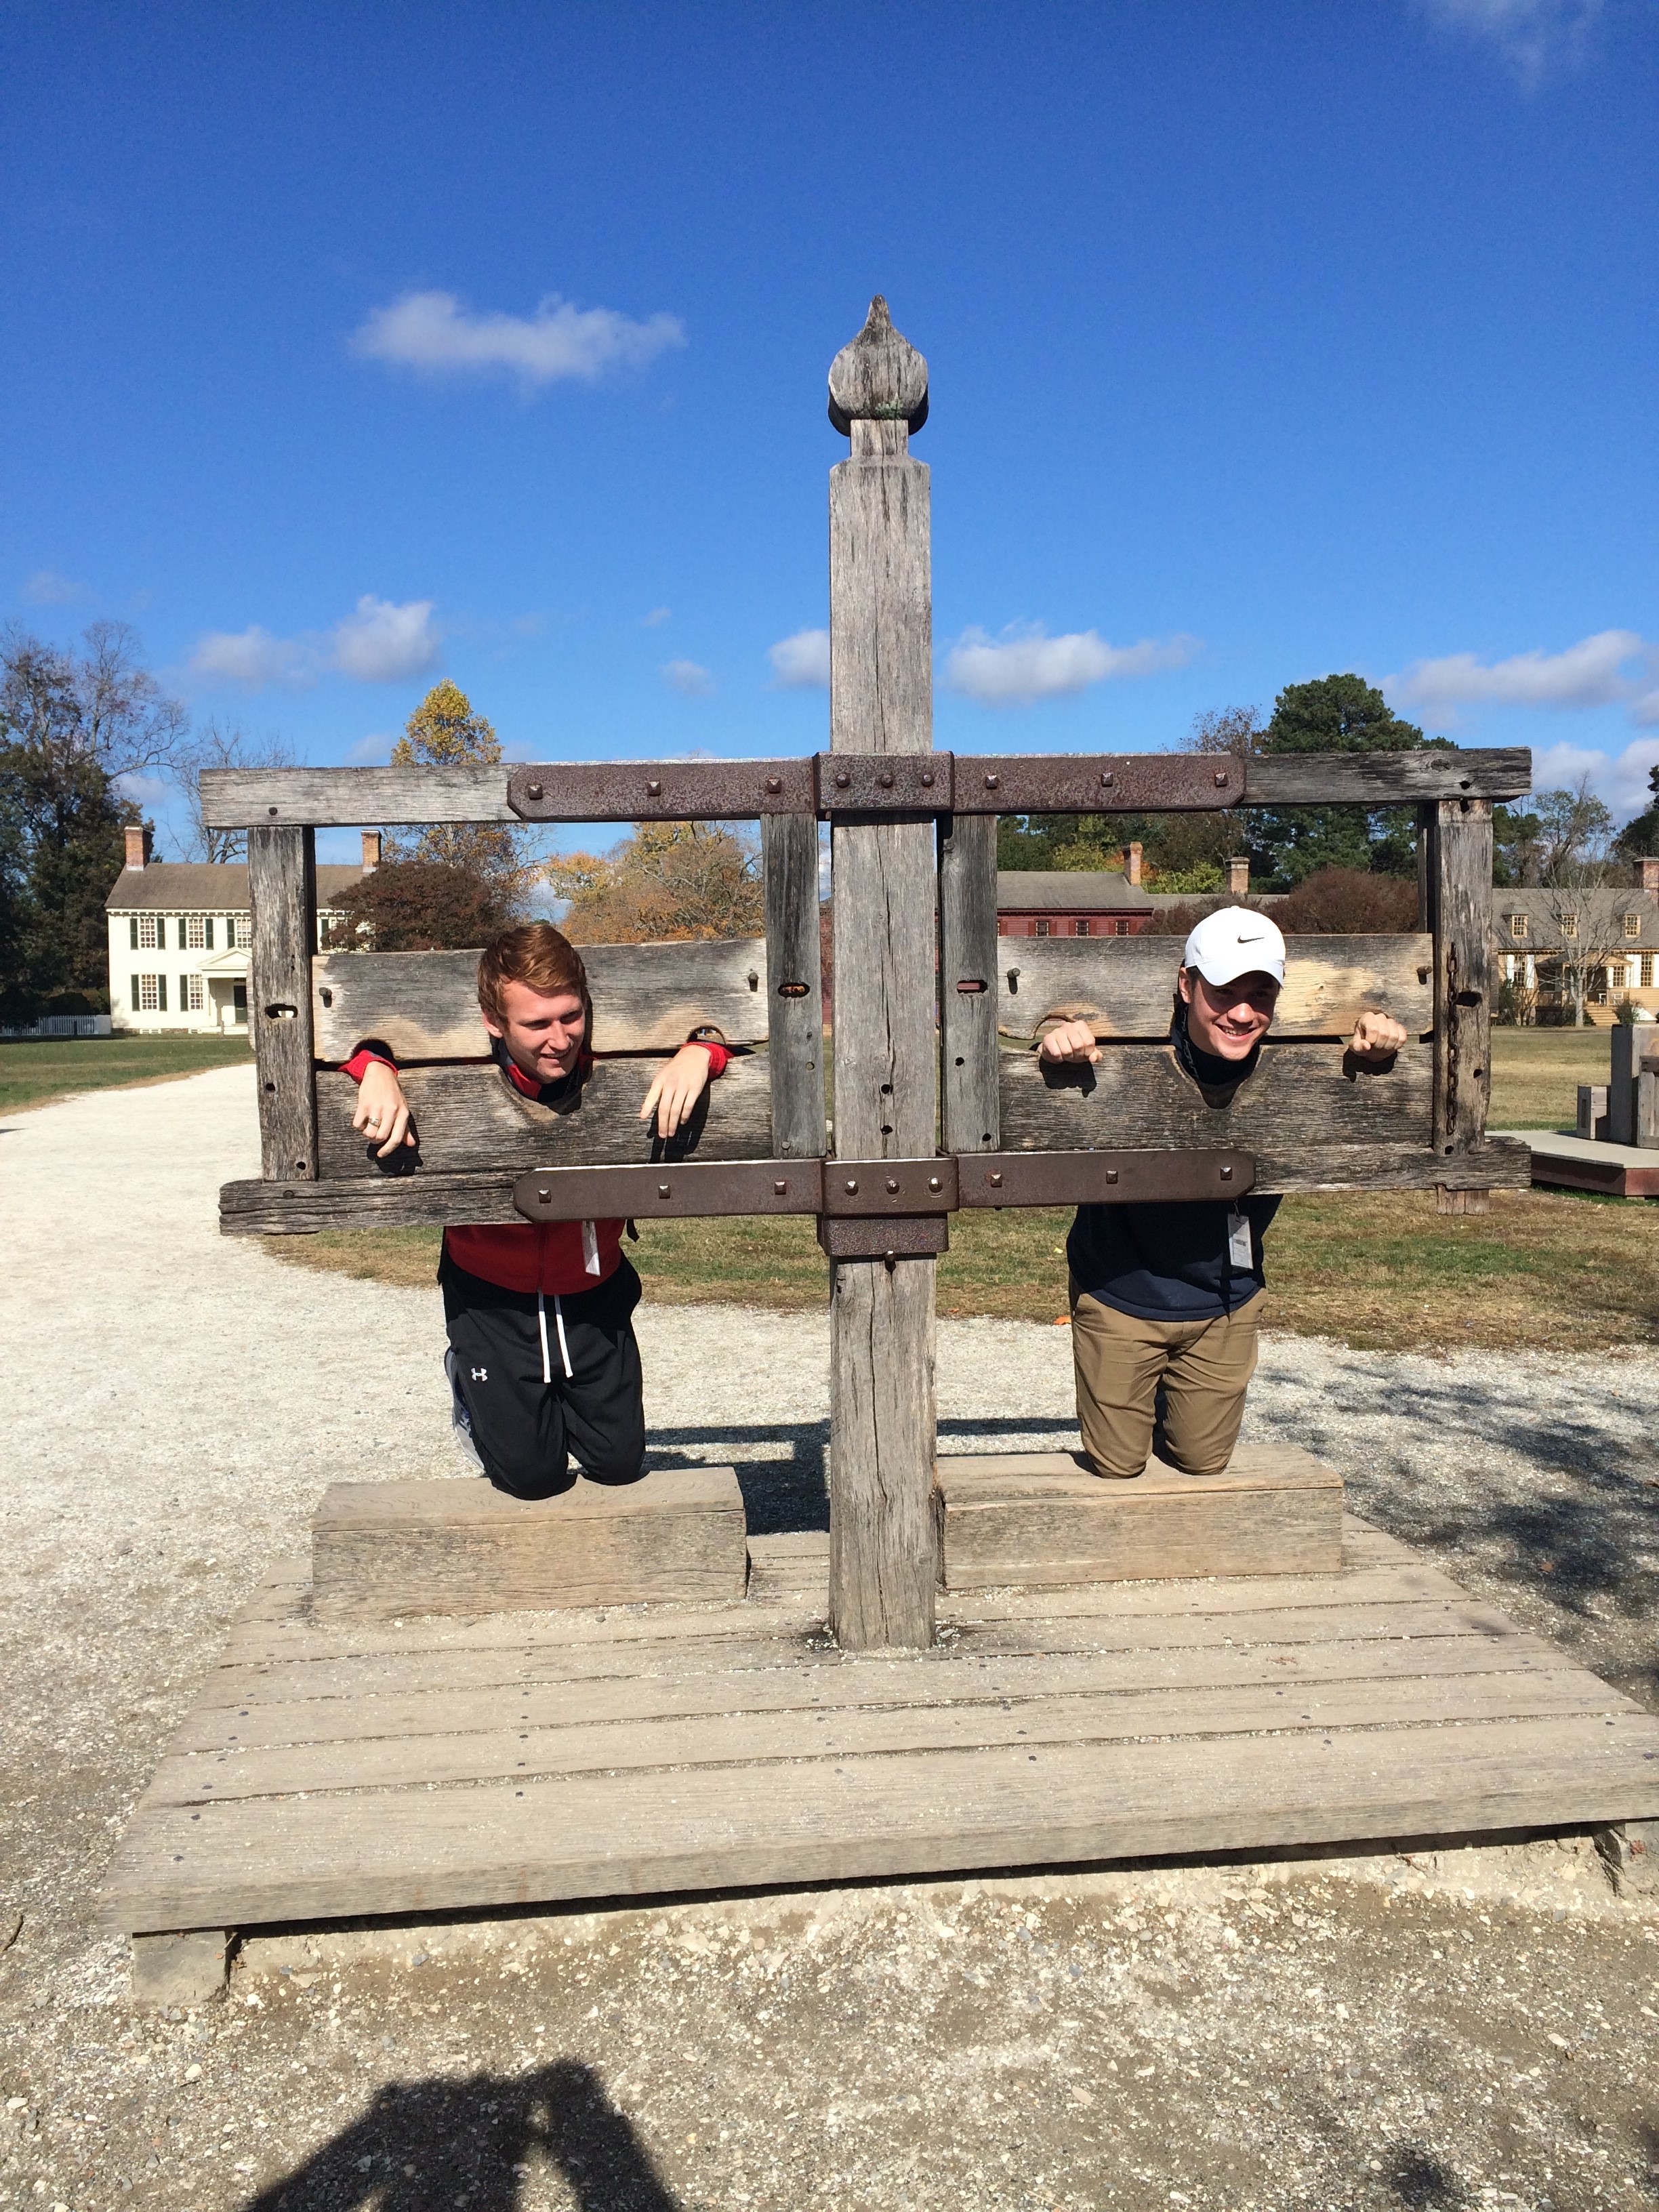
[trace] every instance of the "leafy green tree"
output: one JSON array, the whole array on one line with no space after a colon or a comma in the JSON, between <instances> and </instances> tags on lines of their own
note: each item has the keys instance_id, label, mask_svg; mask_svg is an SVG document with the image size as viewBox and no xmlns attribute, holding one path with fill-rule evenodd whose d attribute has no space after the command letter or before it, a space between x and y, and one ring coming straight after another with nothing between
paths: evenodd
<instances>
[{"instance_id":1,"label":"leafy green tree","mask_svg":"<svg viewBox=\"0 0 1659 2212\"><path fill-rule=\"evenodd\" d=\"M388 835L384 848L388 863L415 861L458 869L492 884L497 896L516 908L522 902L526 880L526 851L524 833L499 824L433 824L411 837ZM468 696L447 678L434 687L413 712L390 756L392 766L494 766L502 763L502 749L490 721L473 710Z\"/></svg>"},{"instance_id":2,"label":"leafy green tree","mask_svg":"<svg viewBox=\"0 0 1659 2212\"><path fill-rule=\"evenodd\" d=\"M1366 810L1351 805L1254 810L1249 817L1252 873L1269 879L1272 888L1290 889L1322 867L1368 870L1403 876L1415 871L1414 818L1409 809ZM1406 751L1431 744L1420 728L1394 715L1380 691L1356 674L1343 672L1282 690L1257 749L1262 753Z\"/></svg>"},{"instance_id":3,"label":"leafy green tree","mask_svg":"<svg viewBox=\"0 0 1659 2212\"><path fill-rule=\"evenodd\" d=\"M559 927L576 944L735 939L758 934L764 927L764 899L753 847L724 823L670 822L637 824L632 834L602 856L580 853L549 862L544 872L549 884L570 904Z\"/></svg>"},{"instance_id":4,"label":"leafy green tree","mask_svg":"<svg viewBox=\"0 0 1659 2212\"><path fill-rule=\"evenodd\" d=\"M137 636L124 624L96 623L87 629L80 652L52 647L13 626L0 635L0 1002L11 1018L27 1018L54 997L73 992L100 1000L107 986L107 927L103 902L123 864L124 826L138 819L138 810L118 787L122 776L174 764L185 738L185 714L141 665Z\"/></svg>"},{"instance_id":5,"label":"leafy green tree","mask_svg":"<svg viewBox=\"0 0 1659 2212\"><path fill-rule=\"evenodd\" d=\"M1651 794L1648 806L1620 830L1613 848L1618 858L1626 860L1659 855L1659 763L1649 770L1649 788Z\"/></svg>"}]
</instances>

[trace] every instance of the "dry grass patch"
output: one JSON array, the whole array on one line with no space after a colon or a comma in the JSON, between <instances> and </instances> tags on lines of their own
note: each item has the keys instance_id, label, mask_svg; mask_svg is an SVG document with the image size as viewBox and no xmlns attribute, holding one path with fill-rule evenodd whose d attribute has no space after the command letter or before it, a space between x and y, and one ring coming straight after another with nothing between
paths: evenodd
<instances>
[{"instance_id":1,"label":"dry grass patch","mask_svg":"<svg viewBox=\"0 0 1659 2212\"><path fill-rule=\"evenodd\" d=\"M1659 1206L1537 1191L1495 1194L1488 1217L1439 1218L1431 1193L1322 1194L1287 1199L1269 1238L1269 1325L1367 1348L1438 1351L1477 1347L1576 1352L1659 1345ZM655 1304L729 1303L778 1310L808 1310L824 1304L828 1273L810 1218L758 1218L641 1223L639 1243L627 1247ZM1065 1212L1009 1211L953 1216L951 1250L938 1267L940 1313L1054 1322L1066 1314ZM362 1279L427 1286L436 1271L438 1231L414 1228L268 1239L268 1249L289 1263L327 1267Z\"/></svg>"},{"instance_id":2,"label":"dry grass patch","mask_svg":"<svg viewBox=\"0 0 1659 2212\"><path fill-rule=\"evenodd\" d=\"M1489 1120L1494 1128L1573 1128L1576 1120L1577 1085L1607 1081L1611 1047L1608 1029L1588 1027L1581 1030L1547 1028L1498 1028L1492 1033L1492 1089Z\"/></svg>"}]
</instances>

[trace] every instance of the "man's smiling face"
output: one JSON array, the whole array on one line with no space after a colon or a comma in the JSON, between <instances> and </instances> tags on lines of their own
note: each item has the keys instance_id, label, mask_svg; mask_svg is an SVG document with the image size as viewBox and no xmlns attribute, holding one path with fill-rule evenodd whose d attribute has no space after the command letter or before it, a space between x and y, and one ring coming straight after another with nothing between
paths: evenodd
<instances>
[{"instance_id":1,"label":"man's smiling face","mask_svg":"<svg viewBox=\"0 0 1659 2212\"><path fill-rule=\"evenodd\" d=\"M1273 977L1263 972L1248 973L1224 985L1212 984L1198 969L1183 967L1178 972L1178 989L1188 1007L1188 1031L1193 1043L1200 1051L1229 1060L1243 1060L1248 1057L1270 1029L1280 987Z\"/></svg>"}]
</instances>

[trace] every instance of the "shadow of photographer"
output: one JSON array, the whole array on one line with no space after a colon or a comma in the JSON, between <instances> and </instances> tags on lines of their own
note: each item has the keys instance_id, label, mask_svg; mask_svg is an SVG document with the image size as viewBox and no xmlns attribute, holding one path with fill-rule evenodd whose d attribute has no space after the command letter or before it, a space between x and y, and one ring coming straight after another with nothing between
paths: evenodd
<instances>
[{"instance_id":1,"label":"shadow of photographer","mask_svg":"<svg viewBox=\"0 0 1659 2212\"><path fill-rule=\"evenodd\" d=\"M487 2075L387 2084L364 2113L286 2177L246 2202L243 2212L517 2212L526 2179L539 2163L562 2173L582 2212L680 2212L679 2200L665 2184L628 2117L616 2106L591 2068L565 2058L518 2076Z\"/></svg>"}]
</instances>

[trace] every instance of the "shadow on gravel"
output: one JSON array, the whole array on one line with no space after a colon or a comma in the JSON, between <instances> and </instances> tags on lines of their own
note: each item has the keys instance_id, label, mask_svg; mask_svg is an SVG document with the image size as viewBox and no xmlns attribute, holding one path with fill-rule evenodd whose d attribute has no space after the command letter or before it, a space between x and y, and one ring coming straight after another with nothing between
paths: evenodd
<instances>
[{"instance_id":1,"label":"shadow on gravel","mask_svg":"<svg viewBox=\"0 0 1659 2212\"><path fill-rule=\"evenodd\" d=\"M1393 2145L1384 2153L1382 2161L1382 2179L1401 2205L1413 2212L1429 2212L1429 2208L1437 2208L1437 2212L1461 2212L1474 2202L1469 2188L1442 2160L1417 2145L1407 2142Z\"/></svg>"},{"instance_id":2,"label":"shadow on gravel","mask_svg":"<svg viewBox=\"0 0 1659 2212\"><path fill-rule=\"evenodd\" d=\"M735 1462L750 1533L761 1535L828 1531L829 1522L826 1468L829 1428L827 1420L805 1423L741 1424L654 1428L649 1435L648 1458L653 1467L689 1467L708 1463L712 1450L728 1449L738 1455ZM1072 1425L1068 1421L1039 1417L997 1418L940 1419L937 1431L941 1439L963 1437L1023 1439L1049 1437ZM765 1455L750 1459L740 1455L748 1450Z\"/></svg>"},{"instance_id":3,"label":"shadow on gravel","mask_svg":"<svg viewBox=\"0 0 1659 2212\"><path fill-rule=\"evenodd\" d=\"M471 2212L516 2212L529 2174L553 2168L562 2174L581 2212L680 2212L680 2201L665 2185L629 2118L613 2105L591 2068L568 2058L516 2077L481 2075L465 2081L430 2079L387 2086L364 2114L291 2174L246 2202L245 2212L449 2212L459 2203Z\"/></svg>"}]
</instances>

